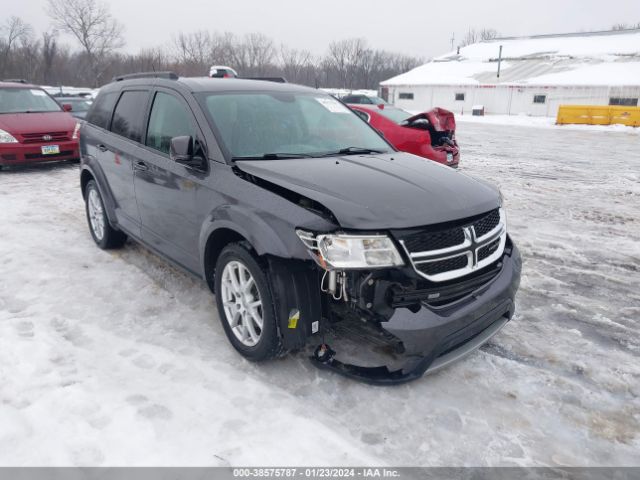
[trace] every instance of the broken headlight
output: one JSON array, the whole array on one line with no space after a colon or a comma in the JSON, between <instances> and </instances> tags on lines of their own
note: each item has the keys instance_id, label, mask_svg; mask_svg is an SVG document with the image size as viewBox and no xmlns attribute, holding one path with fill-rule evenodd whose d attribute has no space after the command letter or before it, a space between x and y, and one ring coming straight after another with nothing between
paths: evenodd
<instances>
[{"instance_id":1,"label":"broken headlight","mask_svg":"<svg viewBox=\"0 0 640 480\"><path fill-rule=\"evenodd\" d=\"M312 233L301 230L295 230L298 236L308 248L314 259L324 270L349 269L372 269L405 265L403 260L395 245L387 235L353 235L340 233L315 235Z\"/></svg>"}]
</instances>

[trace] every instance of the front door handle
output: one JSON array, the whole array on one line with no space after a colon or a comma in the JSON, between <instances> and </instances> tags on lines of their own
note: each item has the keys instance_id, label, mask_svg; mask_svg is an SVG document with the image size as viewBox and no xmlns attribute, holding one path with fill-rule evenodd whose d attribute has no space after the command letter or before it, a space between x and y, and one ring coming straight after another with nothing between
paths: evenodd
<instances>
[{"instance_id":1,"label":"front door handle","mask_svg":"<svg viewBox=\"0 0 640 480\"><path fill-rule=\"evenodd\" d=\"M103 144L98 144L97 147L101 152L105 152L109 149Z\"/></svg>"},{"instance_id":2,"label":"front door handle","mask_svg":"<svg viewBox=\"0 0 640 480\"><path fill-rule=\"evenodd\" d=\"M148 170L148 166L145 162L141 161L138 161L134 163L134 169L141 171L145 171Z\"/></svg>"}]
</instances>

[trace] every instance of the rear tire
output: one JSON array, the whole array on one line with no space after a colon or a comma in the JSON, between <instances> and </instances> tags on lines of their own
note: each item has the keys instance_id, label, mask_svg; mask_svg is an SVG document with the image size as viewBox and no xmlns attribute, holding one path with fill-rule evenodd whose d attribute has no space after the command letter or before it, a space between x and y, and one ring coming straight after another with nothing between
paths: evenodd
<instances>
[{"instance_id":1,"label":"rear tire","mask_svg":"<svg viewBox=\"0 0 640 480\"><path fill-rule=\"evenodd\" d=\"M96 244L102 249L114 249L121 248L126 241L127 237L124 233L113 228L109 222L101 195L94 180L90 180L87 184L85 191L85 208L90 232Z\"/></svg>"},{"instance_id":2,"label":"rear tire","mask_svg":"<svg viewBox=\"0 0 640 480\"><path fill-rule=\"evenodd\" d=\"M266 269L260 265L254 255L239 243L232 243L224 248L218 258L215 270L215 288L218 313L227 337L234 348L247 359L253 361L263 361L282 355L284 350L278 330L273 297L269 283Z\"/></svg>"}]
</instances>

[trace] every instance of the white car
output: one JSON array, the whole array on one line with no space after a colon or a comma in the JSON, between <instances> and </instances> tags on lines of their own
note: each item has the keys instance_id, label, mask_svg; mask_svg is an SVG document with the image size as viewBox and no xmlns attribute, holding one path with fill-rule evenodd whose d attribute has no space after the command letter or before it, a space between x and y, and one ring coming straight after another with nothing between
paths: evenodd
<instances>
[{"instance_id":1,"label":"white car","mask_svg":"<svg viewBox=\"0 0 640 480\"><path fill-rule=\"evenodd\" d=\"M211 66L210 68L209 77L214 78L234 78L239 77L237 73L233 68L226 66Z\"/></svg>"}]
</instances>

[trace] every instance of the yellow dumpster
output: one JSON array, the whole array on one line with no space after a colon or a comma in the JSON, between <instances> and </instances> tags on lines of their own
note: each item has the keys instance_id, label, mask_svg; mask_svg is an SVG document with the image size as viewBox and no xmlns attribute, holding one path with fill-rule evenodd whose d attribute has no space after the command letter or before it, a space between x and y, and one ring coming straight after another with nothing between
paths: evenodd
<instances>
[{"instance_id":1,"label":"yellow dumpster","mask_svg":"<svg viewBox=\"0 0 640 480\"><path fill-rule=\"evenodd\" d=\"M635 127L640 126L640 107L612 106L578 105L561 105L558 110L557 119L557 124L575 124L602 125L621 124Z\"/></svg>"},{"instance_id":2,"label":"yellow dumpster","mask_svg":"<svg viewBox=\"0 0 640 480\"><path fill-rule=\"evenodd\" d=\"M637 127L640 126L640 107L610 106L611 118L611 123L614 124L624 124L624 125Z\"/></svg>"}]
</instances>

